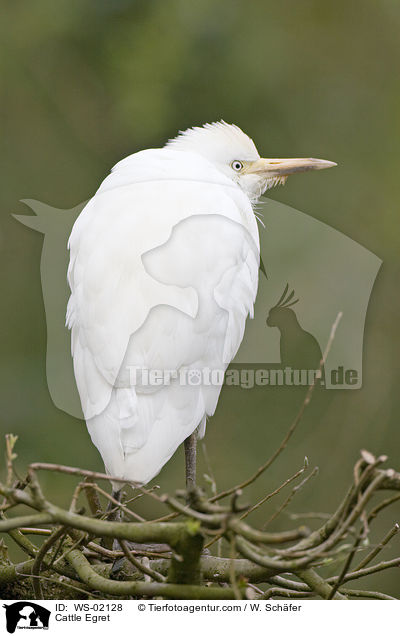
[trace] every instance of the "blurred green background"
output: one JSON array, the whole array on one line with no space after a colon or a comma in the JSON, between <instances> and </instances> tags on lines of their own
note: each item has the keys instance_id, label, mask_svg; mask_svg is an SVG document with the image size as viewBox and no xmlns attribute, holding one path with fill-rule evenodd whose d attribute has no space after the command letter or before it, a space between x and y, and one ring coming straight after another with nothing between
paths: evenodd
<instances>
[{"instance_id":1,"label":"blurred green background","mask_svg":"<svg viewBox=\"0 0 400 636\"><path fill-rule=\"evenodd\" d=\"M358 391L318 391L286 453L247 496L262 496L301 466L305 454L321 471L291 504L291 511L331 511L344 493L360 448L389 455L391 467L400 469L399 393L399 234L398 229L400 98L400 63L399 59L400 3L396 0L307 0L199 1L169 0L44 0L11 2L2 1L1 47L2 202L0 243L2 280L1 375L1 430L20 435L18 464L22 472L29 461L51 461L102 471L102 464L83 423L54 408L48 393L45 372L46 328L39 269L42 236L15 222L10 213L28 213L20 198L35 198L60 208L71 208L92 195L113 164L126 155L146 147L161 146L181 128L221 119L239 124L254 140L263 156L315 156L337 161L339 169L291 178L285 187L270 191L269 196L305 212L343 232L383 259L368 310L364 346L364 386ZM278 445L304 398L304 389L229 389L224 389L217 413L209 424L206 439L208 454L219 489L240 481L256 469ZM183 459L181 449L157 478L163 489L174 489L183 485ZM367 583L387 593L399 593L398 573L389 570ZM72 490L70 481L60 478L47 480L47 491L64 504ZM372 540L379 540L397 519L392 510L376 526ZM274 499L259 515L259 521L270 516L278 504ZM383 556L399 555L400 541L397 537ZM292 523L286 514L274 527ZM206 470L201 457L200 472Z\"/></svg>"}]
</instances>

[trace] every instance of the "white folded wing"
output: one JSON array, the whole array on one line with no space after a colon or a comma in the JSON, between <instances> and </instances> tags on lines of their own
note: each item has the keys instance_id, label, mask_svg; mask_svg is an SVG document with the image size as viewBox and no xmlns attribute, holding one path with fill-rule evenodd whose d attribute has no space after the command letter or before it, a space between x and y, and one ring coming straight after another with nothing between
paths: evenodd
<instances>
[{"instance_id":1,"label":"white folded wing","mask_svg":"<svg viewBox=\"0 0 400 636\"><path fill-rule=\"evenodd\" d=\"M107 470L112 475L145 483L155 476L183 441L202 423L204 432L206 416L214 413L221 387L219 382L210 383L210 373L203 375L198 383L199 373L213 369L224 370L234 356L242 339L247 316L252 313L258 282L259 247L257 226L250 202L240 189L205 160L191 153L161 149L140 152L118 163L76 221L70 237L70 263L68 275L71 292L67 316L71 334L75 376L89 432L101 454ZM139 369L170 371L170 383L153 386Z\"/></svg>"}]
</instances>

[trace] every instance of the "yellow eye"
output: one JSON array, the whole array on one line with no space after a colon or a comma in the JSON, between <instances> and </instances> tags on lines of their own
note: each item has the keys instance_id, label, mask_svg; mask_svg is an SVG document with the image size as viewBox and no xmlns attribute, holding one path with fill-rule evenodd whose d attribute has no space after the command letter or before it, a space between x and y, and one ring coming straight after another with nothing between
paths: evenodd
<instances>
[{"instance_id":1,"label":"yellow eye","mask_svg":"<svg viewBox=\"0 0 400 636\"><path fill-rule=\"evenodd\" d=\"M243 168L243 164L242 162L238 160L234 160L231 164L232 169L238 172L239 170L240 172Z\"/></svg>"}]
</instances>

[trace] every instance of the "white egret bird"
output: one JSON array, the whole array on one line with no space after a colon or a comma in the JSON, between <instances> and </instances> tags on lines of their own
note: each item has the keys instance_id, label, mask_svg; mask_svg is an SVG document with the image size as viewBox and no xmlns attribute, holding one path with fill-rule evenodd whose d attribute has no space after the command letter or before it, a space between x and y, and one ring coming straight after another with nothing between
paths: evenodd
<instances>
[{"instance_id":1,"label":"white egret bird","mask_svg":"<svg viewBox=\"0 0 400 636\"><path fill-rule=\"evenodd\" d=\"M69 239L70 259L68 276L71 292L66 321L70 329L75 376L88 429L110 475L143 483L153 479L185 439L187 484L194 483L195 437L204 435L206 418L214 414L221 387L221 375L235 355L243 337L247 317L252 315L257 290L259 265L259 235L253 205L268 188L283 182L292 173L328 168L337 164L319 159L261 159L253 141L236 126L223 121L183 131L160 149L145 150L127 157L115 166L77 219ZM204 370L219 371L218 380L203 377ZM114 487L117 491L122 484L114 481Z\"/></svg>"}]
</instances>

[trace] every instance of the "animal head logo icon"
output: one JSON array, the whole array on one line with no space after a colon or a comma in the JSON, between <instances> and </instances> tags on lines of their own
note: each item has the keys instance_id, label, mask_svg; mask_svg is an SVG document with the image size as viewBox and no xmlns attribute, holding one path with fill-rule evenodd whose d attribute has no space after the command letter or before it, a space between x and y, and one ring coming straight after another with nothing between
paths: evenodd
<instances>
[{"instance_id":1,"label":"animal head logo icon","mask_svg":"<svg viewBox=\"0 0 400 636\"><path fill-rule=\"evenodd\" d=\"M32 602L19 601L11 604L4 604L3 606L6 612L6 624L7 632L13 634L17 628L26 629L48 629L51 612L42 606Z\"/></svg>"}]
</instances>

